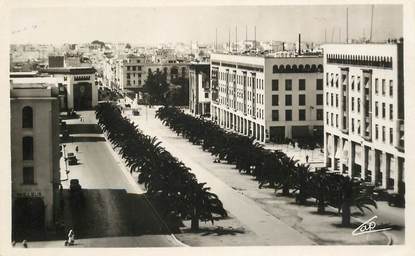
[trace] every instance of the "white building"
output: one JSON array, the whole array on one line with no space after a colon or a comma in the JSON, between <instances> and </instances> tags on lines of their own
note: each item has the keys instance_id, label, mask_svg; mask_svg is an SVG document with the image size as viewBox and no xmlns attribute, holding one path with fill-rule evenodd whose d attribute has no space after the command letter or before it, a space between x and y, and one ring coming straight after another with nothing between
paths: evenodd
<instances>
[{"instance_id":1,"label":"white building","mask_svg":"<svg viewBox=\"0 0 415 256\"><path fill-rule=\"evenodd\" d=\"M108 73L111 69L115 74L115 82L121 90L128 90L136 92L142 89L148 76L149 71L153 73L158 71L163 72L167 74L167 82L170 82L176 78L181 77L188 78L188 69L189 63L179 63L173 60L168 59L164 61L157 60L157 62L153 62L151 58L147 58L144 56L138 56L131 54L120 60L115 61L115 69L106 68ZM109 77L111 75L105 75Z\"/></svg>"},{"instance_id":2,"label":"white building","mask_svg":"<svg viewBox=\"0 0 415 256\"><path fill-rule=\"evenodd\" d=\"M66 109L83 110L93 109L98 103L98 86L95 82L95 74L96 70L90 66L88 67L69 67L49 68L41 70L42 73L46 73L51 75L54 77L60 77L63 81L63 86L60 87L60 92L64 97L64 101L62 105L62 110Z\"/></svg>"},{"instance_id":3,"label":"white building","mask_svg":"<svg viewBox=\"0 0 415 256\"><path fill-rule=\"evenodd\" d=\"M132 90L140 88L144 85L143 80L143 66L145 62L145 56L137 56L130 53L126 58L119 62L117 62L116 72L116 76L120 90L124 90L128 89Z\"/></svg>"},{"instance_id":4,"label":"white building","mask_svg":"<svg viewBox=\"0 0 415 256\"><path fill-rule=\"evenodd\" d=\"M33 229L40 230L53 227L59 199L58 190L60 182L59 161L59 117L58 80L53 78L34 77L32 78L19 78L11 79L10 102L11 112L11 156L13 220L13 232L26 231Z\"/></svg>"},{"instance_id":5,"label":"white building","mask_svg":"<svg viewBox=\"0 0 415 256\"><path fill-rule=\"evenodd\" d=\"M326 165L332 170L359 177L376 185L391 189L397 192L404 188L404 103L403 56L403 43L396 44L336 44L324 46L324 74L325 129L325 157Z\"/></svg>"},{"instance_id":6,"label":"white building","mask_svg":"<svg viewBox=\"0 0 415 256\"><path fill-rule=\"evenodd\" d=\"M199 115L209 115L210 113L210 65L207 63L192 63L189 67L189 109L192 114Z\"/></svg>"},{"instance_id":7,"label":"white building","mask_svg":"<svg viewBox=\"0 0 415 256\"><path fill-rule=\"evenodd\" d=\"M212 98L211 112L212 120L224 127L245 135L253 136L259 141L263 142L280 140L284 138L292 138L323 134L323 66L321 57L309 57L303 56L274 58L276 57L215 54L211 54L211 82Z\"/></svg>"}]
</instances>

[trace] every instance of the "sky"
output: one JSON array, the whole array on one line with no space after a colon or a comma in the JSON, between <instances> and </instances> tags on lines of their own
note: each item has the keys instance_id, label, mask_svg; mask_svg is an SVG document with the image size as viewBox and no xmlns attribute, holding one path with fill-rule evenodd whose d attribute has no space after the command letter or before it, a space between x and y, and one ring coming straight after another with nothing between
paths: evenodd
<instances>
[{"instance_id":1,"label":"sky","mask_svg":"<svg viewBox=\"0 0 415 256\"><path fill-rule=\"evenodd\" d=\"M239 41L245 39L247 27L248 39L254 39L254 26L256 26L256 39L261 40L296 41L300 32L304 41L322 42L326 38L327 42L345 40L346 36L346 7L349 14L349 38L369 37L371 20L371 5L355 5L315 6L192 6L182 7L176 6L164 7L52 7L20 8L12 10L10 21L11 43L44 43L50 44L91 42L96 39L107 42L127 42L135 44L153 44L171 42L188 42L213 43L215 39L215 31L218 30L218 44L228 42L229 30L231 31L231 41L235 40L235 27L237 27ZM373 25L372 29L373 41L379 41L389 38L401 37L403 33L402 22L402 5L374 5Z\"/></svg>"}]
</instances>

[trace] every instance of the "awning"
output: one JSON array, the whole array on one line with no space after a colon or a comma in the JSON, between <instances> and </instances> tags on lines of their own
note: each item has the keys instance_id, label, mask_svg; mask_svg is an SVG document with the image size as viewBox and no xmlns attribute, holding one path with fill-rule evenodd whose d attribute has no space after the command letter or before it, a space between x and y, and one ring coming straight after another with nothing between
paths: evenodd
<instances>
[{"instance_id":1,"label":"awning","mask_svg":"<svg viewBox=\"0 0 415 256\"><path fill-rule=\"evenodd\" d=\"M376 170L375 169L375 151L370 149L368 151L368 166L367 168L372 171Z\"/></svg>"},{"instance_id":2,"label":"awning","mask_svg":"<svg viewBox=\"0 0 415 256\"><path fill-rule=\"evenodd\" d=\"M327 156L330 156L332 151L332 135L327 135L327 139L326 141L327 145L326 149L327 153Z\"/></svg>"},{"instance_id":3,"label":"awning","mask_svg":"<svg viewBox=\"0 0 415 256\"><path fill-rule=\"evenodd\" d=\"M349 151L348 153L349 146L349 142L347 141L345 141L343 145L343 150L342 148L343 155L342 159L343 164L346 164L347 165L349 158Z\"/></svg>"},{"instance_id":4,"label":"awning","mask_svg":"<svg viewBox=\"0 0 415 256\"><path fill-rule=\"evenodd\" d=\"M335 158L341 159L340 158L342 154L342 149L341 140L338 140L337 143L335 155Z\"/></svg>"},{"instance_id":5,"label":"awning","mask_svg":"<svg viewBox=\"0 0 415 256\"><path fill-rule=\"evenodd\" d=\"M392 155L390 158L390 167L389 165L390 169L390 177L395 177L395 159Z\"/></svg>"},{"instance_id":6,"label":"awning","mask_svg":"<svg viewBox=\"0 0 415 256\"><path fill-rule=\"evenodd\" d=\"M360 144L355 144L355 163L360 165L362 166L363 159L362 154L362 148Z\"/></svg>"}]
</instances>

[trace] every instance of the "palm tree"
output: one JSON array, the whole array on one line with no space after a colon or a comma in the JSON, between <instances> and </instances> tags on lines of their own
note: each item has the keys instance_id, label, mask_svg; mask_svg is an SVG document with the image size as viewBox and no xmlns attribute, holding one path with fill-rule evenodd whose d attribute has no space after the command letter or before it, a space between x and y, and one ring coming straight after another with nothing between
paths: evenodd
<instances>
[{"instance_id":1,"label":"palm tree","mask_svg":"<svg viewBox=\"0 0 415 256\"><path fill-rule=\"evenodd\" d=\"M310 168L309 165L302 164L298 164L296 168L295 175L295 184L294 186L299 192L296 197L296 201L300 204L305 204L308 197L309 198L310 196L310 191L309 193L310 188L311 180Z\"/></svg>"},{"instance_id":2,"label":"palm tree","mask_svg":"<svg viewBox=\"0 0 415 256\"><path fill-rule=\"evenodd\" d=\"M226 216L226 212L221 202L215 194L208 192L210 188L204 187L205 183L198 183L196 178L184 164L180 162L161 146L155 137L146 136L140 131L136 125L122 116L118 108L114 105L106 103L99 105L96 110L96 114L98 123L106 134L109 140L119 151L130 170L139 172L138 181L140 184L144 184L148 195L158 200L163 206L163 213L167 216L179 216L192 219L192 230L198 229L198 225L199 220L209 220L213 222L214 215ZM161 110L157 112L157 116L164 118L169 125L177 129L182 124L173 119L169 119L170 116L182 117L178 111L172 111L168 108L160 108ZM195 124L195 128L186 135L195 140L199 140L200 136L197 131L199 128L198 123L193 120L184 118L184 122L191 122Z\"/></svg>"},{"instance_id":3,"label":"palm tree","mask_svg":"<svg viewBox=\"0 0 415 256\"><path fill-rule=\"evenodd\" d=\"M293 188L295 180L295 175L296 163L299 161L294 159L293 157L290 158L282 152L280 151L276 151L276 153L280 161L280 169L278 173L278 187L283 189L282 190L282 195L287 196L289 195L291 187L292 188Z\"/></svg>"},{"instance_id":4,"label":"palm tree","mask_svg":"<svg viewBox=\"0 0 415 256\"><path fill-rule=\"evenodd\" d=\"M353 178L347 176L343 177L341 185L340 183L341 193L341 206L342 226L350 226L351 211L351 207L354 206L358 208L363 215L365 208L372 212L371 206L377 209L377 205L375 200L373 200L370 189L369 189L363 184L361 180Z\"/></svg>"},{"instance_id":5,"label":"palm tree","mask_svg":"<svg viewBox=\"0 0 415 256\"><path fill-rule=\"evenodd\" d=\"M328 202L328 196L330 193L330 189L329 178L330 174L327 173L328 169L323 168L314 172L311 177L311 182L312 186L311 191L312 195L316 198L317 202L318 213L323 213L325 212L325 208Z\"/></svg>"},{"instance_id":6,"label":"palm tree","mask_svg":"<svg viewBox=\"0 0 415 256\"><path fill-rule=\"evenodd\" d=\"M217 215L226 218L227 214L223 207L222 202L218 198L216 194L209 192L210 188L205 186L206 183L197 183L197 182L187 187L189 189L185 195L186 206L183 212L186 215L191 218L191 230L196 232L199 228L199 221L210 221L214 224L214 216Z\"/></svg>"}]
</instances>

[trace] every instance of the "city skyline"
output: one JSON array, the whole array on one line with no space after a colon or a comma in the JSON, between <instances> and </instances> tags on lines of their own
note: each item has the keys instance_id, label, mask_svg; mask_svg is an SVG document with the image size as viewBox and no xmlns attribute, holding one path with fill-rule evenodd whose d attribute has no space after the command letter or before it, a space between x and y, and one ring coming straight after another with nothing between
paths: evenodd
<instances>
[{"instance_id":1,"label":"city skyline","mask_svg":"<svg viewBox=\"0 0 415 256\"><path fill-rule=\"evenodd\" d=\"M324 42L326 37L326 42L345 42L346 36L346 8L349 14L348 39L370 38L372 5L357 5L315 6L193 6L182 7L176 6L164 7L105 7L27 8L13 9L11 13L11 43L15 44L34 43L83 43L99 40L110 42L126 42L134 44L152 44L172 42L184 42L197 41L201 43L214 43L217 29L218 44L227 43L231 32L230 42L236 41L235 32L237 26L238 41L255 39L254 29L256 25L256 40L261 41L275 40L282 41L296 41L300 32L304 41ZM382 41L388 38L395 38L402 37L402 5L374 5L372 35L372 41Z\"/></svg>"}]
</instances>

